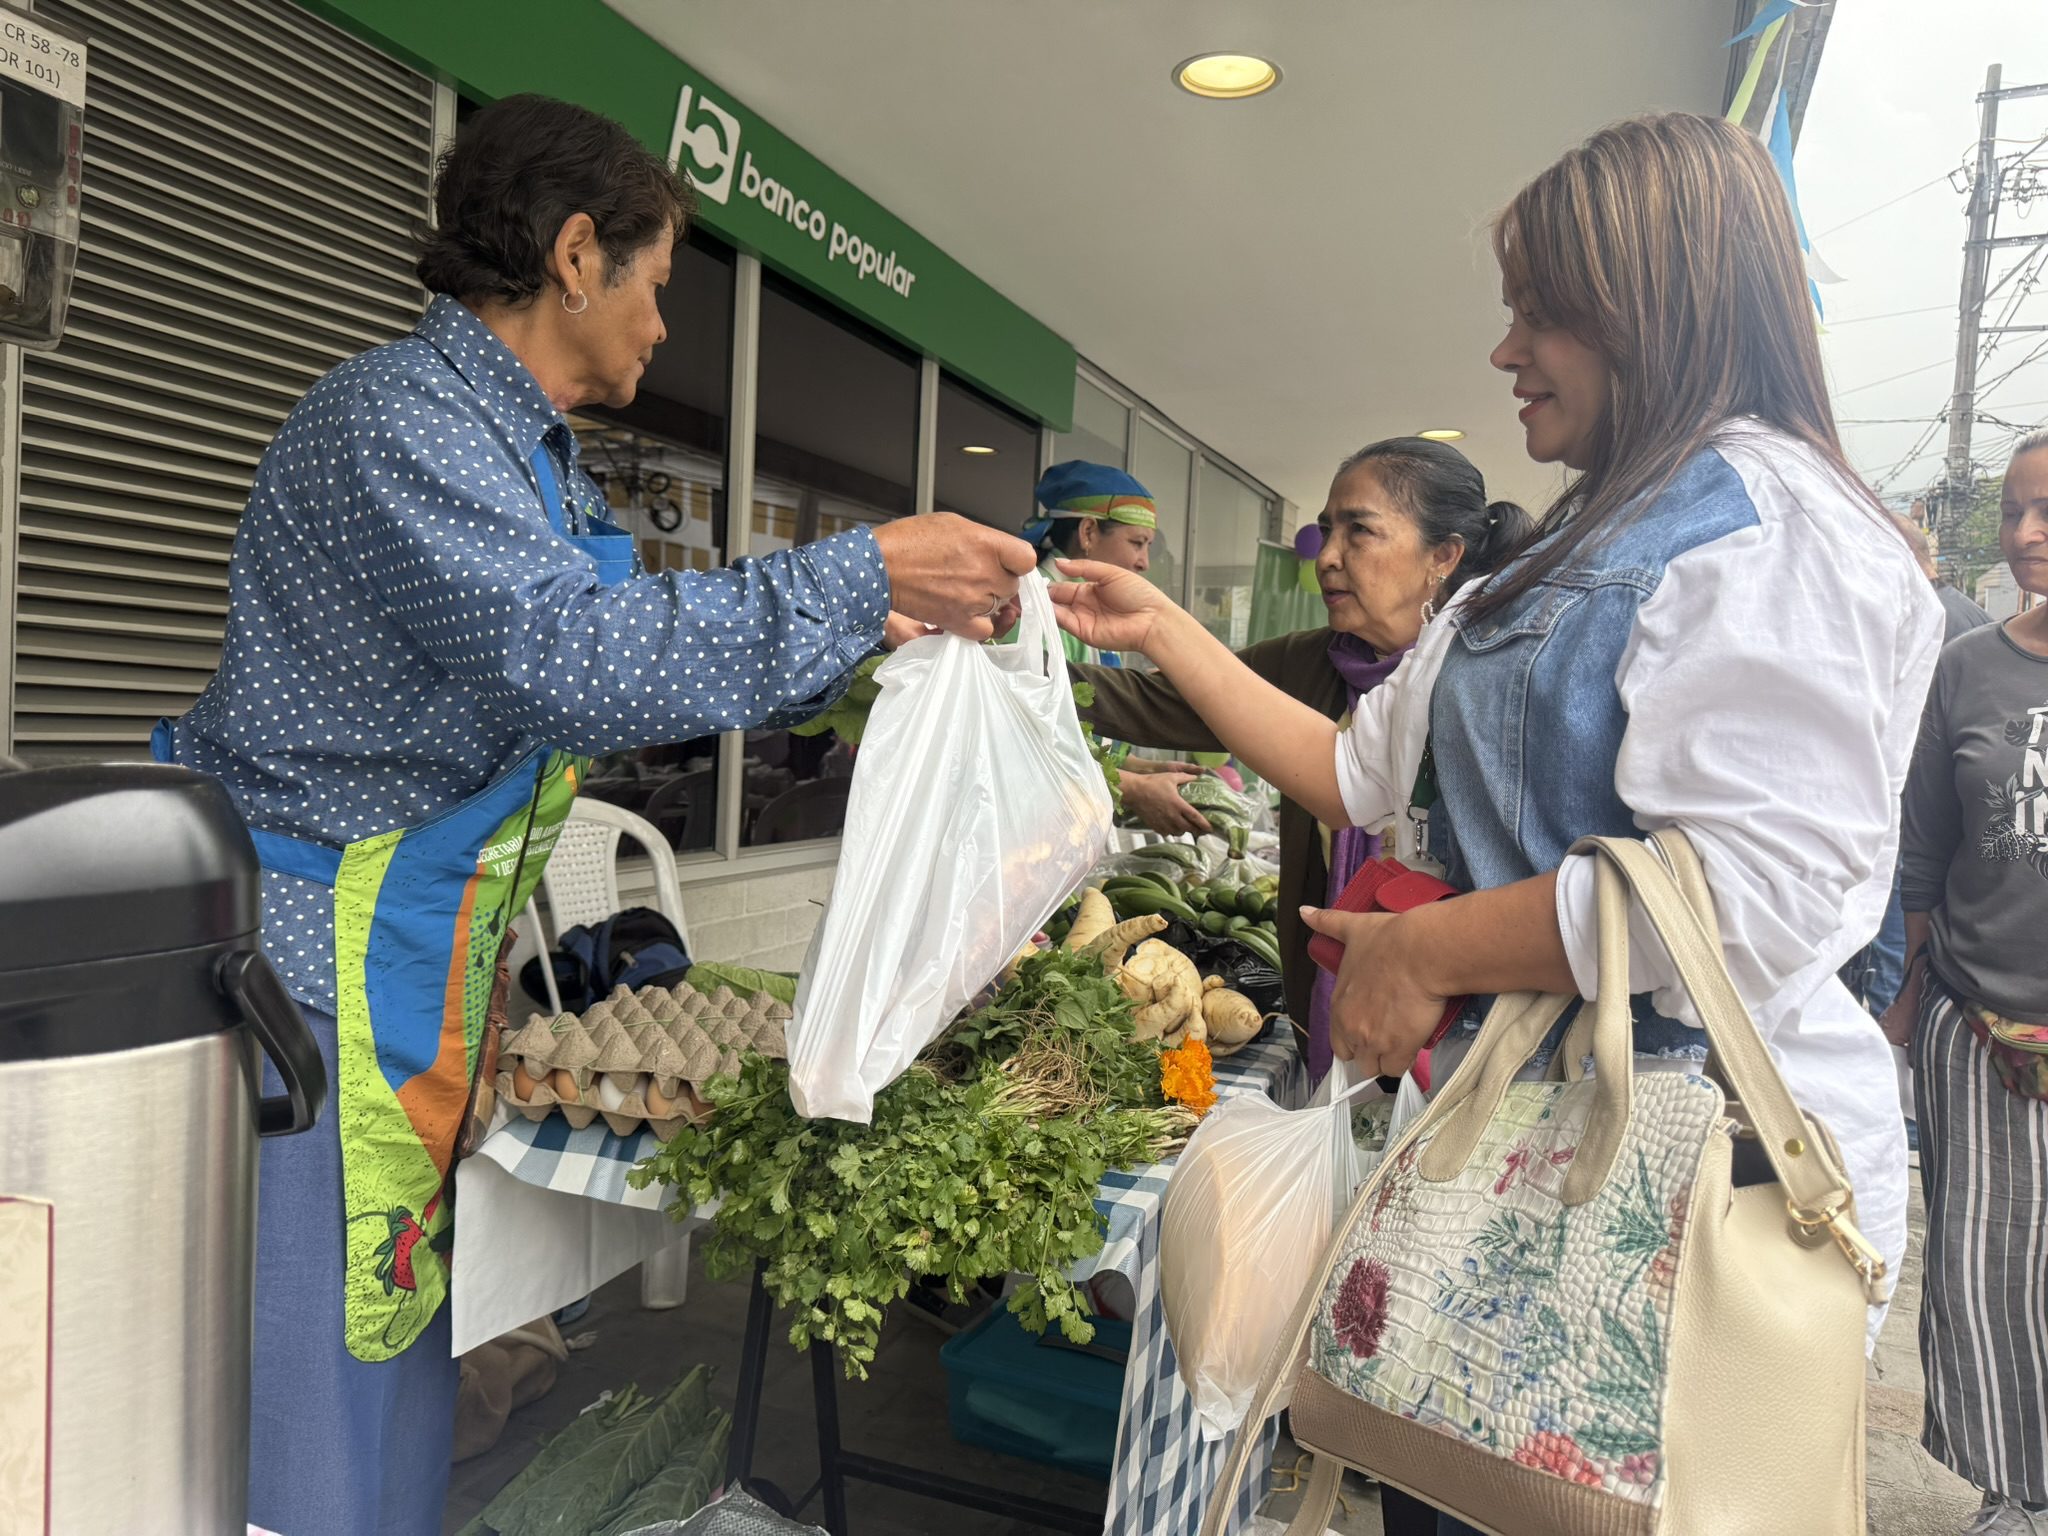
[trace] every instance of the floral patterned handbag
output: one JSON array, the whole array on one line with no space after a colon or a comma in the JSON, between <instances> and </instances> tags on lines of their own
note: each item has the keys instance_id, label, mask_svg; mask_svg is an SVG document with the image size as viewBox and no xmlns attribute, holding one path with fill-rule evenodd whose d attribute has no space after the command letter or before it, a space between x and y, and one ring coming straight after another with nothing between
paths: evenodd
<instances>
[{"instance_id":1,"label":"floral patterned handbag","mask_svg":"<svg viewBox=\"0 0 2048 1536\"><path fill-rule=\"evenodd\" d=\"M1598 854L1600 999L1579 1009L1557 1059L1570 1080L1529 1082L1516 1076L1574 999L1525 993L1500 997L1459 1069L1362 1186L1267 1367L1247 1425L1257 1426L1292 1383L1291 1432L1316 1463L1293 1533L1324 1532L1346 1466L1408 1491L1496 1536L1744 1536L1765 1532L1858 1536L1865 1530L1863 1397L1866 1306L1886 1299L1885 1263L1854 1227L1852 1193L1830 1133L1799 1110L1726 974L1702 866L1680 833L1659 833L1657 854L1629 839L1584 839L1574 851ZM1720 1080L1691 1071L1634 1071L1628 995L1629 889L1664 940L1708 1033ZM1204 1536L1221 1533L1260 1436L1241 1431L1206 1512Z\"/></svg>"}]
</instances>

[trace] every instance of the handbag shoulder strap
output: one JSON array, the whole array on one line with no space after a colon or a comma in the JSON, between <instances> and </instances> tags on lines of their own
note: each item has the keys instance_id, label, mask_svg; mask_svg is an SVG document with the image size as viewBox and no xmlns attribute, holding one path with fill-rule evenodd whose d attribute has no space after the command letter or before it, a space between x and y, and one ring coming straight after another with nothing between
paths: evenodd
<instances>
[{"instance_id":1,"label":"handbag shoulder strap","mask_svg":"<svg viewBox=\"0 0 2048 1536\"><path fill-rule=\"evenodd\" d=\"M1853 1221L1853 1191L1830 1138L1809 1124L1729 977L1721 948L1700 915L1700 902L1708 902L1705 872L1696 850L1681 832L1670 828L1656 835L1661 859L1638 840L1588 837L1575 845L1573 852L1596 852L1617 867L1666 947L1686 991L1694 1003L1721 1069L1755 1126L1761 1147L1787 1193L1788 1215L1796 1239L1814 1245L1833 1239L1858 1271L1874 1304L1889 1297L1885 1261L1860 1233Z\"/></svg>"}]
</instances>

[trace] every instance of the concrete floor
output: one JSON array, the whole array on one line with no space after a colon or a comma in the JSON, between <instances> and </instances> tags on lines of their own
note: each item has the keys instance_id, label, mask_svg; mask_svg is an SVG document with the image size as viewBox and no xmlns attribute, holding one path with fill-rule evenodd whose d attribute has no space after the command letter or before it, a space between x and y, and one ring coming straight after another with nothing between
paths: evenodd
<instances>
[{"instance_id":1,"label":"concrete floor","mask_svg":"<svg viewBox=\"0 0 2048 1536\"><path fill-rule=\"evenodd\" d=\"M453 1533L529 1460L539 1445L604 1390L632 1381L652 1391L697 1362L710 1363L720 1372L716 1395L730 1409L745 1319L746 1287L712 1284L695 1268L684 1308L656 1313L640 1309L636 1274L612 1283L594 1299L589 1315L565 1332L597 1335L593 1345L572 1355L552 1393L517 1413L494 1450L455 1467L443 1531ZM1080 1507L1100 1507L1106 1495L1103 1484L958 1444L949 1433L947 1379L937 1354L944 1337L899 1306L887 1328L871 1380L841 1387L842 1432L847 1448L923 1466L996 1489ZM1922 1380L1918 1358L1919 1256L1924 1226L1916 1186L1909 1255L1899 1292L1869 1371L1869 1527L1874 1536L1953 1536L1979 1504L1977 1492L1929 1459L1918 1445ZM817 1470L809 1361L779 1340L769 1357L757 1473L796 1495L809 1487ZM855 1536L1025 1536L1040 1529L1006 1517L981 1514L858 1483L849 1492L849 1520ZM1377 1536L1381 1529L1375 1492L1353 1479L1335 1529L1349 1536ZM1277 1490L1267 1510L1284 1524L1295 1501ZM1285 1468L1295 1455L1284 1443L1277 1466Z\"/></svg>"}]
</instances>

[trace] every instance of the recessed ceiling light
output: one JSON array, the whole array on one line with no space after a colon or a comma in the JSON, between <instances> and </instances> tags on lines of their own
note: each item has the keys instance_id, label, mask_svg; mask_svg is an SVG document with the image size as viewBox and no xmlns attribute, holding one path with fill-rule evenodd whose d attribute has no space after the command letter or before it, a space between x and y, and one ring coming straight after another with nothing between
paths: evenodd
<instances>
[{"instance_id":1,"label":"recessed ceiling light","mask_svg":"<svg viewBox=\"0 0 2048 1536\"><path fill-rule=\"evenodd\" d=\"M994 447L982 445L964 445L961 452L972 455L994 455L997 451Z\"/></svg>"},{"instance_id":2,"label":"recessed ceiling light","mask_svg":"<svg viewBox=\"0 0 2048 1536\"><path fill-rule=\"evenodd\" d=\"M1462 439L1465 435L1461 429L1445 428L1423 430L1415 434L1423 439L1442 442L1454 442Z\"/></svg>"},{"instance_id":3,"label":"recessed ceiling light","mask_svg":"<svg viewBox=\"0 0 2048 1536\"><path fill-rule=\"evenodd\" d=\"M1271 61L1252 55L1229 53L1213 53L1194 56L1175 67L1172 77L1179 86L1193 94L1212 99L1242 99L1262 94L1277 85L1282 77L1279 67Z\"/></svg>"}]
</instances>

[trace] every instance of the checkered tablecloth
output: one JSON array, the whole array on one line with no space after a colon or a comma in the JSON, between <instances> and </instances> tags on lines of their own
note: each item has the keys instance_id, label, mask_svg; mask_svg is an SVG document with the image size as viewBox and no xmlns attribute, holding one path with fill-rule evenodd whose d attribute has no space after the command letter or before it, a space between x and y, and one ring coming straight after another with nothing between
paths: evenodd
<instances>
[{"instance_id":1,"label":"checkered tablecloth","mask_svg":"<svg viewBox=\"0 0 2048 1536\"><path fill-rule=\"evenodd\" d=\"M1095 1201L1108 1226L1102 1252L1076 1269L1076 1281L1114 1272L1130 1283L1136 1302L1104 1536L1196 1536L1208 1494L1224 1464L1230 1442L1204 1443L1167 1334L1159 1282L1159 1213L1173 1165L1167 1163L1105 1176ZM616 1137L600 1121L578 1132L557 1115L539 1122L512 1119L489 1136L478 1151L524 1183L548 1190L636 1208L658 1209L672 1192L658 1186L636 1191L626 1184L626 1172L654 1149L650 1134ZM1215 1066L1218 1096L1264 1092L1291 1108L1307 1100L1306 1073L1284 1026L1276 1023L1260 1041ZM1244 1489L1228 1529L1235 1533L1247 1525L1270 1480L1263 1472ZM1269 1470L1278 1422L1262 1428L1269 1448L1256 1465Z\"/></svg>"}]
</instances>

